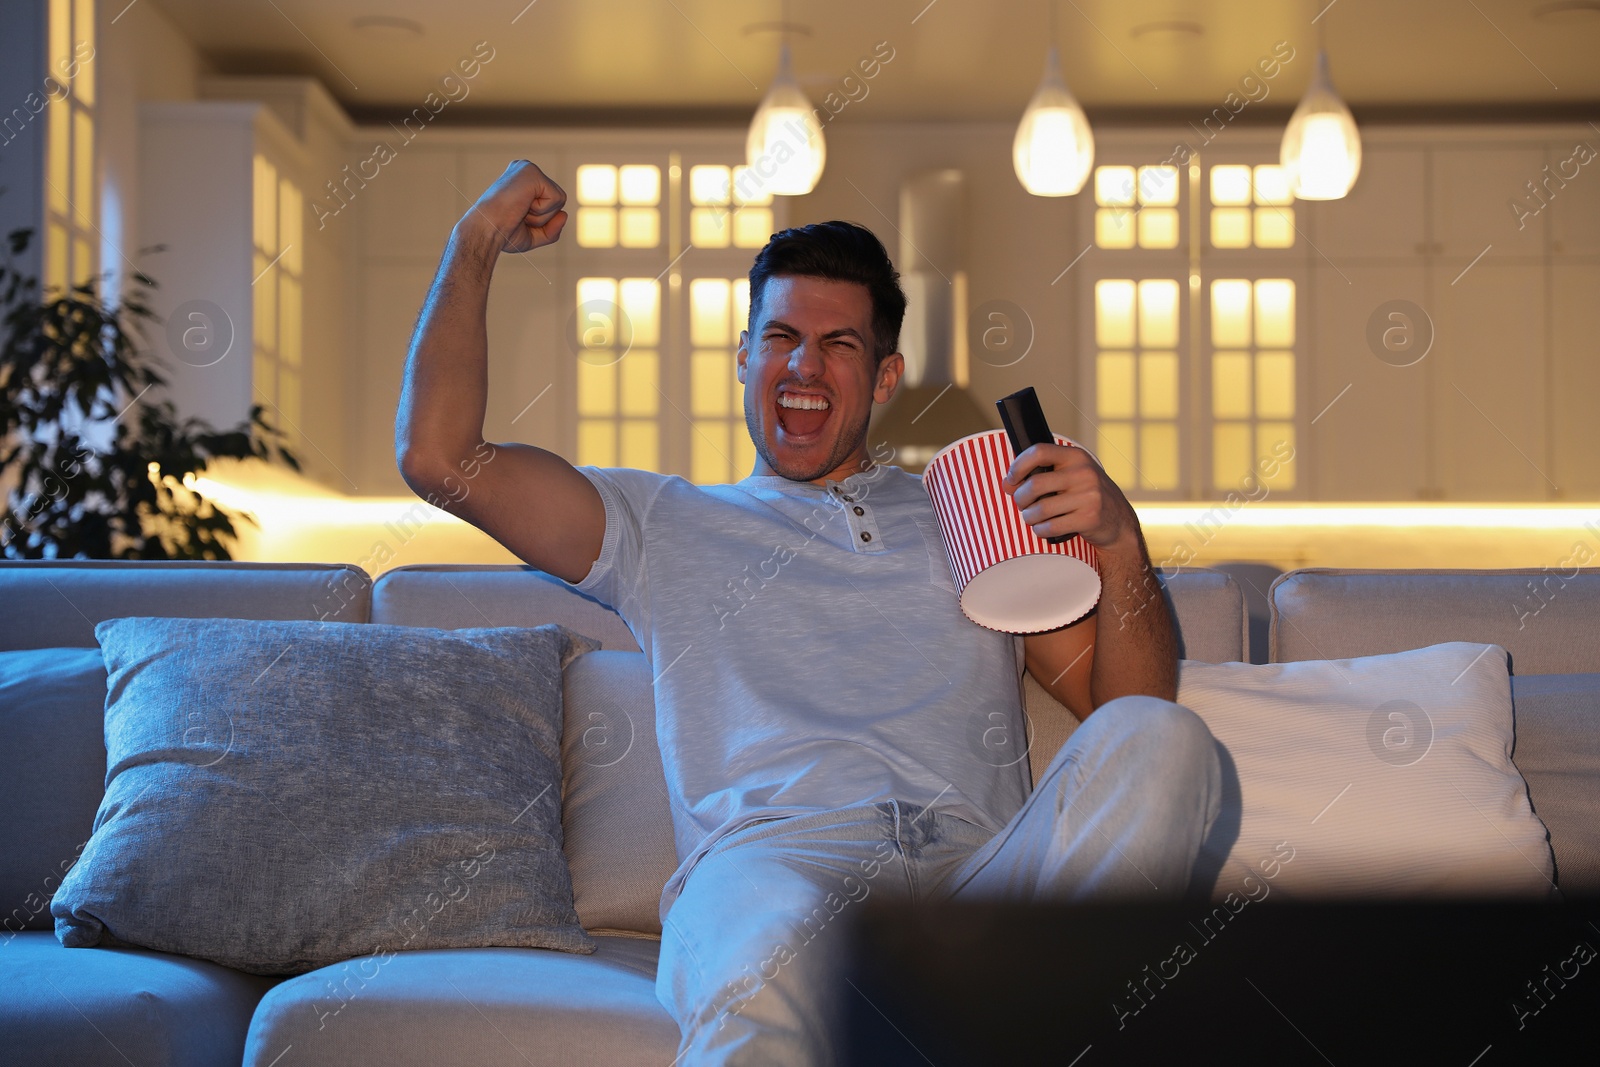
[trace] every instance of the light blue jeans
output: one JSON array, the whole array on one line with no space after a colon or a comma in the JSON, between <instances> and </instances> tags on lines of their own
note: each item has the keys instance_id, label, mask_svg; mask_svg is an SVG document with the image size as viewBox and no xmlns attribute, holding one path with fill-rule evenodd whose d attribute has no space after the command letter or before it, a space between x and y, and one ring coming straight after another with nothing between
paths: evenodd
<instances>
[{"instance_id":1,"label":"light blue jeans","mask_svg":"<svg viewBox=\"0 0 1600 1067\"><path fill-rule=\"evenodd\" d=\"M891 800L841 810L758 822L724 838L693 868L664 922L656 992L683 1033L677 1065L752 1064L807 1067L835 1063L836 1050L828 1046L843 1005L841 916L876 892L914 901L988 899L1073 901L1181 896L1187 889L1195 858L1220 806L1220 771L1212 736L1199 718L1179 705L1149 697L1126 697L1099 707L1058 752L1021 809L997 835L937 810Z\"/></svg>"}]
</instances>

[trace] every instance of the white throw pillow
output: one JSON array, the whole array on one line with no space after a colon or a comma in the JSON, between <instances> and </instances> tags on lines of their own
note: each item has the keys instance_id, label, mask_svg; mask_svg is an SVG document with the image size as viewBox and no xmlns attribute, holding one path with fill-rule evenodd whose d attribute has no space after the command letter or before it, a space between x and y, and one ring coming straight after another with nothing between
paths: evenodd
<instances>
[{"instance_id":1,"label":"white throw pillow","mask_svg":"<svg viewBox=\"0 0 1600 1067\"><path fill-rule=\"evenodd\" d=\"M1524 780L1512 762L1513 724L1506 650L1498 646L1457 642L1382 656L1262 665L1185 661L1180 664L1179 701L1202 717L1224 750L1224 807L1197 863L1195 886L1216 900L1313 897L1486 896L1543 897L1553 891L1553 860L1546 829L1533 812Z\"/></svg>"}]
</instances>

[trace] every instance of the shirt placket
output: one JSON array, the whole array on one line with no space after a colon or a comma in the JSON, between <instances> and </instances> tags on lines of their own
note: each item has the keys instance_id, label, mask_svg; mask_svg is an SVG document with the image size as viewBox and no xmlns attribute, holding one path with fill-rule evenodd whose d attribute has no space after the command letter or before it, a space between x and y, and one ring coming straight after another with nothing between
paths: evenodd
<instances>
[{"instance_id":1,"label":"shirt placket","mask_svg":"<svg viewBox=\"0 0 1600 1067\"><path fill-rule=\"evenodd\" d=\"M883 543L874 512L864 495L835 483L829 490L835 502L842 510L849 525L852 545L855 551L863 553L883 552L887 550Z\"/></svg>"}]
</instances>

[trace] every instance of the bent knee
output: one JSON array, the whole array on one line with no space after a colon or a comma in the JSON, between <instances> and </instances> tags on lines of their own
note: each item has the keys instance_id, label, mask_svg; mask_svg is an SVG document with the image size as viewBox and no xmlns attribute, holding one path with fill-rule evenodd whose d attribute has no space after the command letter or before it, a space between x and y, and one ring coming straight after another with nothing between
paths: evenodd
<instances>
[{"instance_id":1,"label":"bent knee","mask_svg":"<svg viewBox=\"0 0 1600 1067\"><path fill-rule=\"evenodd\" d=\"M1159 746L1162 750L1186 749L1210 751L1215 739L1202 719L1185 706L1153 696L1132 695L1114 699L1101 706L1090 720L1103 719L1105 727Z\"/></svg>"}]
</instances>

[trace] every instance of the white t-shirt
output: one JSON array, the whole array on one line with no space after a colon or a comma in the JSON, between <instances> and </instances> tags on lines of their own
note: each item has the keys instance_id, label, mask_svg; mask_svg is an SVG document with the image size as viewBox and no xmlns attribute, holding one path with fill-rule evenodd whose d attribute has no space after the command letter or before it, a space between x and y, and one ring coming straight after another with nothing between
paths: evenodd
<instances>
[{"instance_id":1,"label":"white t-shirt","mask_svg":"<svg viewBox=\"0 0 1600 1067\"><path fill-rule=\"evenodd\" d=\"M664 916L689 869L715 841L751 822L892 799L928 806L996 832L1020 809L1030 787L1023 728L1023 640L980 627L961 613L936 518L920 477L882 463L825 488L774 476L752 476L732 485L697 486L680 477L628 469L579 467L605 502L606 528L600 556L577 588L618 611L652 665L658 730L680 863L662 898Z\"/></svg>"}]
</instances>

